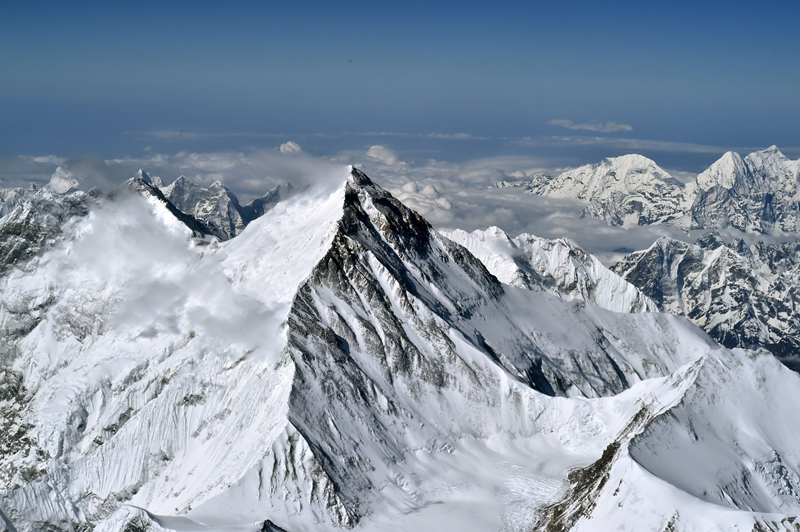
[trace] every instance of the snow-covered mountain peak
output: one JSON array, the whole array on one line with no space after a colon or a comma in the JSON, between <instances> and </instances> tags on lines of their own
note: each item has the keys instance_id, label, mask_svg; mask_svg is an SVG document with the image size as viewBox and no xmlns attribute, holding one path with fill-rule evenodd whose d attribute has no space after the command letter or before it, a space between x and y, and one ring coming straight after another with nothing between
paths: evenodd
<instances>
[{"instance_id":1,"label":"snow-covered mountain peak","mask_svg":"<svg viewBox=\"0 0 800 532\"><path fill-rule=\"evenodd\" d=\"M761 174L767 179L775 179L781 181L787 179L792 179L797 180L800 175L800 160L793 161L784 155L777 147L773 145L769 148L748 154L746 158L755 171Z\"/></svg>"},{"instance_id":2,"label":"snow-covered mountain peak","mask_svg":"<svg viewBox=\"0 0 800 532\"><path fill-rule=\"evenodd\" d=\"M752 153L743 158L736 153L728 152L697 177L698 193L692 208L692 216L695 227L712 229L716 228L733 227L745 231L770 232L777 228L783 231L800 231L800 160L791 160L784 156L776 146L772 147Z\"/></svg>"},{"instance_id":3,"label":"snow-covered mountain peak","mask_svg":"<svg viewBox=\"0 0 800 532\"><path fill-rule=\"evenodd\" d=\"M584 214L604 219L611 225L644 225L654 223L674 223L688 226L688 220L684 213L693 199L693 192L649 159L636 153L602 160L598 163L583 166L562 173L554 178L538 181L532 180L529 189L531 193L559 197L575 198L589 203Z\"/></svg>"},{"instance_id":4,"label":"snow-covered mountain peak","mask_svg":"<svg viewBox=\"0 0 800 532\"><path fill-rule=\"evenodd\" d=\"M598 163L583 166L563 173L550 182L547 188L551 196L563 195L577 192L578 198L590 199L599 195L607 195L620 190L631 192L639 191L638 187L654 182L664 182L682 189L682 184L673 178L649 158L636 154L629 154L611 158L607 158Z\"/></svg>"},{"instance_id":5,"label":"snow-covered mountain peak","mask_svg":"<svg viewBox=\"0 0 800 532\"><path fill-rule=\"evenodd\" d=\"M672 179L672 177L658 166L655 161L637 153L631 153L614 157L610 157L603 160L600 164L606 168L610 168L621 173L625 176L630 178L635 175L643 175L647 179Z\"/></svg>"},{"instance_id":6,"label":"snow-covered mountain peak","mask_svg":"<svg viewBox=\"0 0 800 532\"><path fill-rule=\"evenodd\" d=\"M140 169L134 174L134 178L138 178L145 182L158 188L163 188L163 183L160 177L151 174L147 172L142 169Z\"/></svg>"},{"instance_id":7,"label":"snow-covered mountain peak","mask_svg":"<svg viewBox=\"0 0 800 532\"><path fill-rule=\"evenodd\" d=\"M728 151L707 169L698 175L697 180L697 184L700 189L705 191L715 186L720 186L726 189L732 188L737 179L741 179L747 172L744 159L737 153Z\"/></svg>"},{"instance_id":8,"label":"snow-covered mountain peak","mask_svg":"<svg viewBox=\"0 0 800 532\"><path fill-rule=\"evenodd\" d=\"M236 195L219 181L216 181L206 189L181 174L172 184L160 187L163 194L174 206L182 212L192 216L207 226L209 233L222 240L227 240L239 234L251 220L249 213L250 209L241 206Z\"/></svg>"},{"instance_id":9,"label":"snow-covered mountain peak","mask_svg":"<svg viewBox=\"0 0 800 532\"><path fill-rule=\"evenodd\" d=\"M44 187L51 191L60 194L64 194L72 190L76 189L81 185L72 173L59 166L52 175L50 180L46 186Z\"/></svg>"},{"instance_id":10,"label":"snow-covered mountain peak","mask_svg":"<svg viewBox=\"0 0 800 532\"><path fill-rule=\"evenodd\" d=\"M123 194L64 212L48 250L0 281L0 530L129 532L147 530L247 530L332 531L355 527L364 532L391 530L617 530L623 521L653 532L678 519L685 530L703 530L710 521L742 531L783 516L753 514L752 509L787 514L800 508L796 423L800 403L797 379L768 356L723 349L685 319L660 313L607 311L612 278L570 240L545 241L527 234L513 239L497 228L463 235L509 255L516 268L549 273L562 285L533 290L501 283L467 248L435 232L429 223L355 168L340 173L273 205L233 239L201 246L168 228L161 192L137 175L128 184L146 186L147 195ZM87 203L86 194L59 195L41 190L46 201ZM715 456L695 479L690 466Z\"/></svg>"},{"instance_id":11,"label":"snow-covered mountain peak","mask_svg":"<svg viewBox=\"0 0 800 532\"><path fill-rule=\"evenodd\" d=\"M359 187L365 187L374 186L374 183L372 181L363 171L352 165L348 165L347 168L347 176L346 181L354 186Z\"/></svg>"}]
</instances>

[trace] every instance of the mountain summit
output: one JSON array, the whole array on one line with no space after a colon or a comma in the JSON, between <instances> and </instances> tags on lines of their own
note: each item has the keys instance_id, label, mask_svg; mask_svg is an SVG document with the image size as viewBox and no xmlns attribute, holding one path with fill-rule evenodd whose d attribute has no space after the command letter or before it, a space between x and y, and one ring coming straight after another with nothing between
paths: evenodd
<instances>
[{"instance_id":1,"label":"mountain summit","mask_svg":"<svg viewBox=\"0 0 800 532\"><path fill-rule=\"evenodd\" d=\"M752 153L743 158L732 152L727 153L697 178L697 195L692 206L692 215L696 227L709 229L731 227L745 231L770 232L774 229L793 232L800 230L800 160L793 161L784 156L777 147L773 146L768 149Z\"/></svg>"},{"instance_id":2,"label":"mountain summit","mask_svg":"<svg viewBox=\"0 0 800 532\"><path fill-rule=\"evenodd\" d=\"M800 379L767 353L724 349L684 318L653 312L615 312L559 293L502 283L466 248L445 237L356 168L341 171L336 189L313 188L281 201L229 240L202 245L156 194L119 194L114 201L102 198L65 220L46 248L13 263L0 279L0 323L3 327L0 390L0 530L305 530L441 530L443 523L458 530L613 530L635 518L638 530L699 529L711 521L726 529L768 527L800 512L799 429L784 421L800 415ZM593 294L613 293L628 284L599 269L583 281L617 283L613 291L595 287ZM575 264L551 264L548 271L591 271L589 257ZM53 196L47 200L58 204L70 196Z\"/></svg>"}]
</instances>

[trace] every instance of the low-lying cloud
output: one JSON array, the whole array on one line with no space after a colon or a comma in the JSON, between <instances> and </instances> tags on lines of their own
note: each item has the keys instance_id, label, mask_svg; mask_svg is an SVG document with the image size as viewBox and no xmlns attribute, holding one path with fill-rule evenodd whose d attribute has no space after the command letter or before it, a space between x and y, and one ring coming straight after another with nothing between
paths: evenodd
<instances>
[{"instance_id":1,"label":"low-lying cloud","mask_svg":"<svg viewBox=\"0 0 800 532\"><path fill-rule=\"evenodd\" d=\"M299 144L290 141L272 149L202 153L183 151L173 154L149 153L139 157L127 157L110 160L103 160L93 156L70 159L52 157L11 157L0 161L0 188L43 186L48 183L56 168L60 168L67 174L78 181L80 189L88 190L96 187L106 192L115 189L142 169L160 178L168 185L182 174L202 186L208 186L218 180L233 190L244 202L263 194L278 183L290 182L299 189L313 185L333 183L341 175L343 163L330 159L315 157L305 154Z\"/></svg>"},{"instance_id":2,"label":"low-lying cloud","mask_svg":"<svg viewBox=\"0 0 800 532\"><path fill-rule=\"evenodd\" d=\"M247 151L155 153L112 160L103 160L93 157L62 159L54 156L38 157L14 157L0 160L1 187L45 185L58 165L80 181L83 189L99 186L103 190L113 189L135 174L139 168L158 176L167 184L182 174L205 187L219 180L236 193L243 202L260 195L279 182L290 182L300 189L313 185L336 186L341 184L345 165L351 164L360 167L375 181L422 215L437 228L449 230L458 228L470 231L496 225L513 236L525 232L548 238L569 237L608 264L620 258L625 251L646 248L662 235L693 242L701 232L687 233L673 226L610 227L603 220L582 217L585 205L579 201L531 195L522 188L494 189L493 184L502 180L526 179L539 172L554 175L567 169L563 160L525 156L486 157L457 163L431 159L419 162L405 160L398 152L383 144L339 153L330 157L316 157L306 153L298 143L290 141L271 148ZM693 179L692 173L671 172L686 181Z\"/></svg>"},{"instance_id":3,"label":"low-lying cloud","mask_svg":"<svg viewBox=\"0 0 800 532\"><path fill-rule=\"evenodd\" d=\"M608 133L612 132L627 131L633 131L632 125L622 124L610 121L604 123L600 122L581 123L577 124L570 120L562 119L557 119L548 121L548 125L554 125L573 130L581 130Z\"/></svg>"}]
</instances>

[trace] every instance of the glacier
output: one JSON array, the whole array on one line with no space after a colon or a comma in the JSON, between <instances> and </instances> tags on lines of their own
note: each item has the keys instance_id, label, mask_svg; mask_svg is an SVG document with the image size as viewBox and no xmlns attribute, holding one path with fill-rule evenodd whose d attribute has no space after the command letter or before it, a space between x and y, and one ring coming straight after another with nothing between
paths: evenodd
<instances>
[{"instance_id":1,"label":"glacier","mask_svg":"<svg viewBox=\"0 0 800 532\"><path fill-rule=\"evenodd\" d=\"M182 212L157 180L139 174L112 197L69 190L26 191L0 220L0 247L25 251L5 253L0 288L0 531L58 530L380 530L614 530L634 522L637 530L791 529L800 509L800 453L795 446L800 429L785 421L798 418L800 378L764 350L725 349L685 318L655 311L654 302L569 241L547 241L528 235L512 239L500 231L441 234L357 169L343 168L324 183L276 202L227 238L202 232L203 211Z\"/></svg>"}]
</instances>

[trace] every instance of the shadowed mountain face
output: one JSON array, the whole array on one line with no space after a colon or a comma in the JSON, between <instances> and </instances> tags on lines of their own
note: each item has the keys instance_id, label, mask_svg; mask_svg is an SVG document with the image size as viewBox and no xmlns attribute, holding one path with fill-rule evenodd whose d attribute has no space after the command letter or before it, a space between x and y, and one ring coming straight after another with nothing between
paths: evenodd
<instances>
[{"instance_id":1,"label":"shadowed mountain face","mask_svg":"<svg viewBox=\"0 0 800 532\"><path fill-rule=\"evenodd\" d=\"M182 175L181 176L170 185L164 186L159 182L155 185L174 206L183 213L190 215L204 224L210 234L224 241L241 233L245 226L266 212L281 200L282 194L285 198L291 188L288 184L278 185L263 196L252 200L249 204L242 206L233 192L217 180L208 188L201 187Z\"/></svg>"},{"instance_id":2,"label":"shadowed mountain face","mask_svg":"<svg viewBox=\"0 0 800 532\"><path fill-rule=\"evenodd\" d=\"M767 348L791 368L800 371L800 319L796 310L800 301L800 243L788 243L777 245L760 244L749 246L739 239L728 244L715 233L708 233L693 245L663 237L647 250L632 253L611 268L656 302L663 311L686 316L726 347Z\"/></svg>"},{"instance_id":3,"label":"shadowed mountain face","mask_svg":"<svg viewBox=\"0 0 800 532\"><path fill-rule=\"evenodd\" d=\"M780 422L800 415L800 382L769 355L724 349L684 318L647 311L653 303L569 242L517 239L514 266L529 283L504 284L467 249L433 230L429 223L355 169L348 170L336 189L311 189L279 202L224 243L201 241L189 224L206 222L175 207L153 180L135 179L113 201L102 197L49 233L49 246L11 265L0 281L0 320L4 349L1 364L0 441L0 530L338 530L437 530L453 525L462 530L611 530L635 515L641 530L660 530L678 514L688 528L701 529L704 519L747 529L763 525L761 512L794 516L800 509L796 443L800 430ZM660 462L659 441L672 422L678 435L695 426L710 427L723 437L698 432L698 447L677 439L668 446L672 465L709 456L723 457L694 480L687 469ZM753 409L726 410L726 394L780 416L774 420ZM739 431L727 432L734 415L762 422ZM743 476L754 479L747 490L731 484ZM72 197L65 193L47 200L60 204Z\"/></svg>"}]
</instances>

